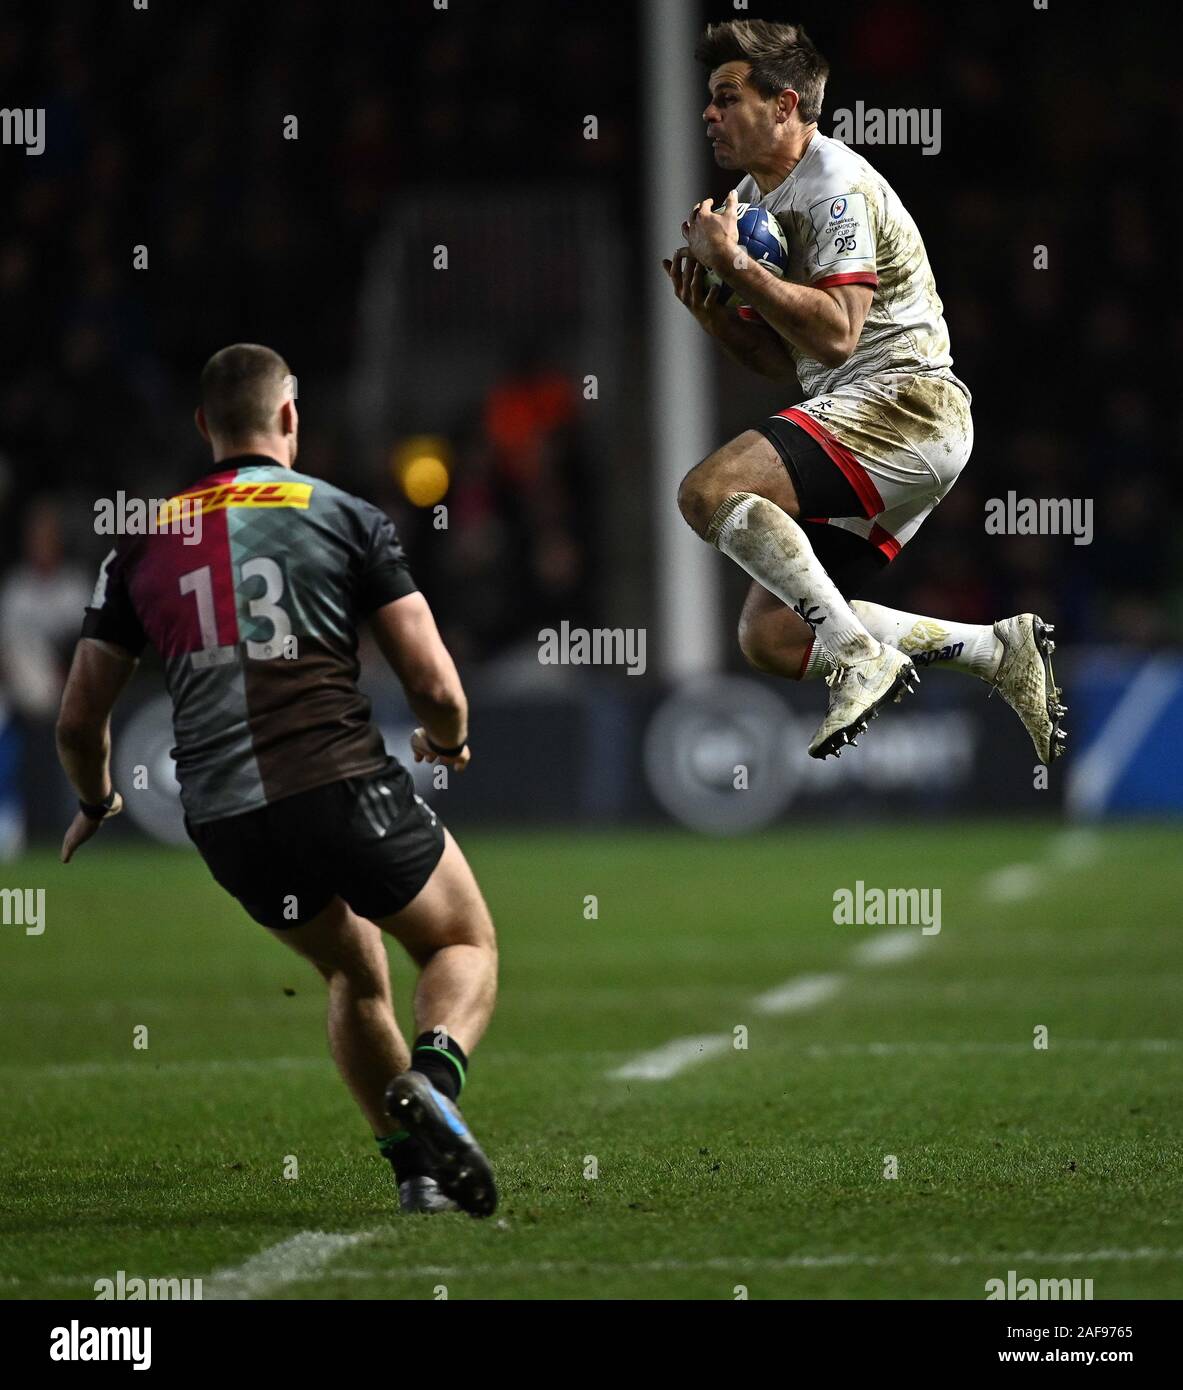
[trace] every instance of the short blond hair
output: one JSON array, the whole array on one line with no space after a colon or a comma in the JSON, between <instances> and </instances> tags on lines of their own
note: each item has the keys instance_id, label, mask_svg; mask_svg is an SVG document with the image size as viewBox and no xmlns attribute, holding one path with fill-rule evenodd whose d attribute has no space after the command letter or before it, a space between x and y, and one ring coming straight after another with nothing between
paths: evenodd
<instances>
[{"instance_id":1,"label":"short blond hair","mask_svg":"<svg viewBox=\"0 0 1183 1390\"><path fill-rule=\"evenodd\" d=\"M243 343L229 346L214 354L207 362L201 374L201 402L207 428L211 434L230 441L271 433L275 428L275 413L291 374L286 361L269 347Z\"/></svg>"}]
</instances>

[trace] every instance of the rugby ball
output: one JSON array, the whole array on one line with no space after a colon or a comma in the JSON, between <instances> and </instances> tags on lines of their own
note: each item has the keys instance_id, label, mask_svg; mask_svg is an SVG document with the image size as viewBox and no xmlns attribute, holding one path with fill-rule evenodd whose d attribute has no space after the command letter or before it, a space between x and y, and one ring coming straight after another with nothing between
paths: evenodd
<instances>
[{"instance_id":1,"label":"rugby ball","mask_svg":"<svg viewBox=\"0 0 1183 1390\"><path fill-rule=\"evenodd\" d=\"M788 245L784 232L775 216L759 205L739 203L737 207L737 228L740 245L751 260L756 262L778 278L785 276L788 258ZM733 308L741 307L740 297L712 270L708 270L706 277L708 285L721 287L718 301Z\"/></svg>"}]
</instances>

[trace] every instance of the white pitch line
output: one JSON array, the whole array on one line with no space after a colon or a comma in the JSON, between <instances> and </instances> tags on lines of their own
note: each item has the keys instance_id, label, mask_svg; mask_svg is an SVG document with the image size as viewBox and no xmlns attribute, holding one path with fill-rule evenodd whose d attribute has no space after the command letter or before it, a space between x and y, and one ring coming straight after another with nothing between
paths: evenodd
<instances>
[{"instance_id":1,"label":"white pitch line","mask_svg":"<svg viewBox=\"0 0 1183 1390\"><path fill-rule=\"evenodd\" d=\"M329 1233L318 1231L303 1231L257 1253L238 1266L217 1270L203 1282L204 1299L247 1300L264 1298L283 1285L315 1277L344 1250L374 1238L380 1232Z\"/></svg>"},{"instance_id":2,"label":"white pitch line","mask_svg":"<svg viewBox=\"0 0 1183 1390\"><path fill-rule=\"evenodd\" d=\"M878 1255L844 1252L783 1256L731 1255L681 1259L609 1262L565 1261L513 1261L456 1265L394 1265L369 1269L353 1266L335 1266L328 1276L333 1279L370 1280L396 1278L469 1277L538 1273L678 1272L699 1269L816 1269L840 1267L878 1267L917 1261L944 1267L1042 1264L1131 1263L1141 1261L1182 1261L1183 1249L1140 1247L1061 1252L961 1252L920 1251ZM53 1275L0 1277L0 1287L91 1284L96 1281L89 1276ZM213 1281L208 1279L202 1287L206 1298L228 1296L205 1292ZM305 1278L302 1271L290 1283Z\"/></svg>"},{"instance_id":3,"label":"white pitch line","mask_svg":"<svg viewBox=\"0 0 1183 1390\"><path fill-rule=\"evenodd\" d=\"M922 950L925 940L918 926L881 933L858 944L851 954L852 963L859 966L872 966L890 964L909 958Z\"/></svg>"},{"instance_id":4,"label":"white pitch line","mask_svg":"<svg viewBox=\"0 0 1183 1390\"><path fill-rule=\"evenodd\" d=\"M694 1065L727 1051L732 1046L732 1037L728 1035L703 1035L673 1040L659 1048L642 1054L608 1074L613 1079L666 1080Z\"/></svg>"},{"instance_id":5,"label":"white pitch line","mask_svg":"<svg viewBox=\"0 0 1183 1390\"><path fill-rule=\"evenodd\" d=\"M855 1252L784 1256L717 1255L700 1259L664 1259L630 1262L550 1261L522 1261L460 1265L397 1265L391 1269L366 1269L353 1266L334 1268L331 1277L358 1280L396 1277L426 1278L449 1277L456 1278L521 1274L606 1274L616 1272L655 1273L715 1269L740 1273L749 1270L812 1269L891 1266L916 1262L951 1268L967 1266L1013 1268L1021 1264L1049 1266L1079 1264L1130 1263L1147 1260L1177 1262L1183 1260L1183 1249L1143 1248L1058 1252L938 1252L922 1251L872 1255Z\"/></svg>"},{"instance_id":6,"label":"white pitch line","mask_svg":"<svg viewBox=\"0 0 1183 1390\"><path fill-rule=\"evenodd\" d=\"M968 1041L934 1040L848 1043L818 1043L806 1045L802 1050L804 1055L811 1058L940 1054L945 1055L991 1053L1023 1055L1038 1054L1031 1041ZM1124 1051L1166 1053L1183 1049L1183 1039L1067 1039L1051 1039L1048 1052L1068 1050Z\"/></svg>"},{"instance_id":7,"label":"white pitch line","mask_svg":"<svg viewBox=\"0 0 1183 1390\"><path fill-rule=\"evenodd\" d=\"M1095 829L1084 827L1077 827L1056 833L1050 843L1048 857L1055 868L1067 871L1082 869L1093 863L1100 857L1103 847L1101 837Z\"/></svg>"},{"instance_id":8,"label":"white pitch line","mask_svg":"<svg viewBox=\"0 0 1183 1390\"><path fill-rule=\"evenodd\" d=\"M980 891L985 900L997 903L1017 902L1033 896L1041 887L1045 877L1044 872L1035 865L1027 863L1015 863L1003 867L990 873L983 878Z\"/></svg>"},{"instance_id":9,"label":"white pitch line","mask_svg":"<svg viewBox=\"0 0 1183 1390\"><path fill-rule=\"evenodd\" d=\"M136 1059L36 1064L0 1063L0 1074L36 1072L42 1078L69 1079L108 1074L118 1075L135 1073L148 1078L181 1072L225 1072L317 1069L332 1071L330 1057L289 1057L154 1061L146 1053Z\"/></svg>"},{"instance_id":10,"label":"white pitch line","mask_svg":"<svg viewBox=\"0 0 1183 1390\"><path fill-rule=\"evenodd\" d=\"M726 1051L732 1039L724 1035L673 1040L663 1047L642 1055L608 1074L610 1078L666 1080L689 1067ZM837 973L801 975L753 998L749 1006L765 1016L781 1016L814 1008L834 998L846 984L847 976ZM982 897L991 903L1014 903L1033 896L1044 884L1048 871L1032 863L1013 863L987 874L979 886ZM886 965L909 959L924 948L924 936L917 928L882 932L856 945L849 956L855 968ZM1097 855L1097 838L1069 831L1055 840L1050 854L1057 867L1068 868L1087 862ZM880 1045L867 1044L872 1051Z\"/></svg>"},{"instance_id":11,"label":"white pitch line","mask_svg":"<svg viewBox=\"0 0 1183 1390\"><path fill-rule=\"evenodd\" d=\"M845 977L839 974L802 975L756 997L751 1006L759 1012L768 1015L780 1015L812 1008L828 1000L838 993L845 983Z\"/></svg>"},{"instance_id":12,"label":"white pitch line","mask_svg":"<svg viewBox=\"0 0 1183 1390\"><path fill-rule=\"evenodd\" d=\"M725 1052L733 1044L730 1035L707 1035L674 1040L658 1049L643 1054L607 1074L612 1079L666 1080L694 1065ZM781 1016L817 1007L835 997L846 984L847 977L837 973L801 975L757 996L749 1003L752 1009L766 1016ZM883 964L908 957L921 947L920 932L903 931L882 933L860 944L853 953L855 964Z\"/></svg>"}]
</instances>

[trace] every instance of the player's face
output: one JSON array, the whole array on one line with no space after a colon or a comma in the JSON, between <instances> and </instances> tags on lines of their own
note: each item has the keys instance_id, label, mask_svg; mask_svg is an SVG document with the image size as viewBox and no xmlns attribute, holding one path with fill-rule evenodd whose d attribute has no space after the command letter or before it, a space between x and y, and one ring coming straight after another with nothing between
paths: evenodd
<instances>
[{"instance_id":1,"label":"player's face","mask_svg":"<svg viewBox=\"0 0 1183 1390\"><path fill-rule=\"evenodd\" d=\"M776 102L765 99L747 80L751 65L743 61L734 61L722 65L712 72L709 79L711 98L703 114L716 162L723 168L747 171L759 163L774 144Z\"/></svg>"}]
</instances>

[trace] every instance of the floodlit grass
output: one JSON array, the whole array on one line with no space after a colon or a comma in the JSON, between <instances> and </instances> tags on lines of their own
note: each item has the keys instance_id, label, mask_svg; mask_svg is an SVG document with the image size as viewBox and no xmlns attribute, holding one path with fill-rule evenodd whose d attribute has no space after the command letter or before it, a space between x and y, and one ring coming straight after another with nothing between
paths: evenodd
<instances>
[{"instance_id":1,"label":"floodlit grass","mask_svg":"<svg viewBox=\"0 0 1183 1390\"><path fill-rule=\"evenodd\" d=\"M678 833L469 835L464 842L500 926L502 1003L473 1064L464 1110L497 1167L503 1202L494 1219L400 1217L390 1174L326 1056L320 979L223 896L194 854L93 843L66 869L45 853L4 868L3 885L47 888L44 935L0 926L0 1296L93 1297L94 1280L116 1274L203 1278L207 1298L221 1289L265 1297L433 1298L442 1284L451 1298L698 1298L853 1297L981 1299L989 1277L1092 1277L1095 1297L1183 1297L1180 1201L1183 941L1175 923L1183 876L1175 829L1131 827L1067 838L1052 827L965 825L803 831L721 844ZM941 888L942 931L892 963L858 964L854 948L891 928L834 925L832 893L861 879L868 885ZM666 1081L611 1079L613 1069L676 1038L733 1034L746 1028L748 1044L699 1061ZM302 1232L360 1233L364 1238L328 1257L237 1282L215 1276ZM797 975L838 975L832 996L796 1013L763 1015L752 1000ZM990 877L1014 863L1036 868L1011 896ZM411 970L391 947L399 1000L409 997ZM147 1027L148 1049L132 1049L136 1025ZM299 1180L284 1179L286 1156L297 1156ZM598 919L584 918L586 894L598 897Z\"/></svg>"}]
</instances>

